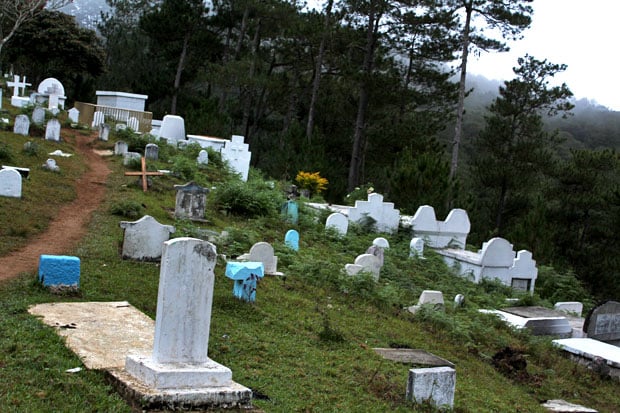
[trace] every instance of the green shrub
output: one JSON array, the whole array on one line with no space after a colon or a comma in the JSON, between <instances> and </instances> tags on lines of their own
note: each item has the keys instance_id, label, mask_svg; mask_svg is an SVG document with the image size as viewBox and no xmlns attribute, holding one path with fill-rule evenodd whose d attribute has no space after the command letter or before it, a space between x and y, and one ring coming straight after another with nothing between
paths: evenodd
<instances>
[{"instance_id":1,"label":"green shrub","mask_svg":"<svg viewBox=\"0 0 620 413\"><path fill-rule=\"evenodd\" d=\"M8 162L12 162L14 158L14 156L10 147L5 143L0 143L0 160Z\"/></svg>"},{"instance_id":2,"label":"green shrub","mask_svg":"<svg viewBox=\"0 0 620 413\"><path fill-rule=\"evenodd\" d=\"M114 215L125 216L123 217L134 218L141 217L143 214L143 206L139 203L135 201L129 200L125 200L113 204L110 208L110 213Z\"/></svg>"},{"instance_id":3,"label":"green shrub","mask_svg":"<svg viewBox=\"0 0 620 413\"><path fill-rule=\"evenodd\" d=\"M223 210L230 214L248 217L268 216L277 214L281 205L284 201L283 197L279 192L269 188L263 182L250 182L246 183L239 181L230 181L219 185L213 193L213 200L214 204L218 209Z\"/></svg>"},{"instance_id":4,"label":"green shrub","mask_svg":"<svg viewBox=\"0 0 620 413\"><path fill-rule=\"evenodd\" d=\"M39 151L39 147L37 143L29 141L24 144L23 149L23 153L24 153L29 156L37 156Z\"/></svg>"},{"instance_id":5,"label":"green shrub","mask_svg":"<svg viewBox=\"0 0 620 413\"><path fill-rule=\"evenodd\" d=\"M557 271L552 267L548 266L540 266L535 288L538 295L542 298L552 303L563 301L579 301L583 303L585 308L589 308L593 304L594 300L581 282L572 271L561 273Z\"/></svg>"},{"instance_id":6,"label":"green shrub","mask_svg":"<svg viewBox=\"0 0 620 413\"><path fill-rule=\"evenodd\" d=\"M188 181L193 180L198 170L195 160L194 162L182 155L177 155L172 158L173 165L172 168L173 173L183 179Z\"/></svg>"}]
</instances>

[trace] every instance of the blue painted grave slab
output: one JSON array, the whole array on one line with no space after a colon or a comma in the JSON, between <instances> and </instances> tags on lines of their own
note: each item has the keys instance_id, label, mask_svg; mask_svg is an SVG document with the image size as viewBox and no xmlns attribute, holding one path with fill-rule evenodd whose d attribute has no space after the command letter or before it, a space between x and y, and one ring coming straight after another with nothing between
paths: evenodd
<instances>
[{"instance_id":1,"label":"blue painted grave slab","mask_svg":"<svg viewBox=\"0 0 620 413\"><path fill-rule=\"evenodd\" d=\"M51 286L78 287L80 279L80 260L78 257L70 256L46 255L40 255L39 266L38 279L45 286Z\"/></svg>"},{"instance_id":2,"label":"blue painted grave slab","mask_svg":"<svg viewBox=\"0 0 620 413\"><path fill-rule=\"evenodd\" d=\"M294 250L294 251L298 251L299 249L299 235L298 231L291 229L285 234L285 245Z\"/></svg>"},{"instance_id":3,"label":"blue painted grave slab","mask_svg":"<svg viewBox=\"0 0 620 413\"><path fill-rule=\"evenodd\" d=\"M235 281L233 288L233 295L242 300L250 302L254 302L256 298L256 292L257 282L259 279L264 277L264 266L262 262L251 262L228 262L226 268L225 275L229 278Z\"/></svg>"},{"instance_id":4,"label":"blue painted grave slab","mask_svg":"<svg viewBox=\"0 0 620 413\"><path fill-rule=\"evenodd\" d=\"M292 200L288 200L282 205L281 212L285 217L287 221L293 224L297 224L298 220L298 206L296 202Z\"/></svg>"}]
</instances>

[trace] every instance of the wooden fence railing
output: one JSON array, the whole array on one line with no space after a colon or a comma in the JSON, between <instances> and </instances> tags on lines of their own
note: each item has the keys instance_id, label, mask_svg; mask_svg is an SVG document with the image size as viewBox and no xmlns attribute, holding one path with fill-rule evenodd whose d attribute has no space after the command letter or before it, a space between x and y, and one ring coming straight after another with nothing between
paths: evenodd
<instances>
[{"instance_id":1,"label":"wooden fence railing","mask_svg":"<svg viewBox=\"0 0 620 413\"><path fill-rule=\"evenodd\" d=\"M152 128L152 112L145 112L113 107L80 102L75 101L74 106L80 111L79 118L79 123L90 126L93 121L95 112L102 112L107 120L117 123L126 123L132 117L137 119L139 126L138 131L144 133L149 132Z\"/></svg>"}]
</instances>

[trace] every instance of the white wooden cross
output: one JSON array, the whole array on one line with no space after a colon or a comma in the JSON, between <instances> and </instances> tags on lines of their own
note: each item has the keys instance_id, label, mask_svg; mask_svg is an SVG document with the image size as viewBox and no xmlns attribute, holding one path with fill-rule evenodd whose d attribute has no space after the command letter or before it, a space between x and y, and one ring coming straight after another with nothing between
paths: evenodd
<instances>
[{"instance_id":1,"label":"white wooden cross","mask_svg":"<svg viewBox=\"0 0 620 413\"><path fill-rule=\"evenodd\" d=\"M14 87L13 96L20 96L20 87L22 90L22 95L25 90L26 85L27 86L31 86L31 84L30 83L26 83L26 79L25 75L22 82L20 82L20 76L18 75L14 75L14 81L12 82L9 81L6 83L8 87Z\"/></svg>"}]
</instances>

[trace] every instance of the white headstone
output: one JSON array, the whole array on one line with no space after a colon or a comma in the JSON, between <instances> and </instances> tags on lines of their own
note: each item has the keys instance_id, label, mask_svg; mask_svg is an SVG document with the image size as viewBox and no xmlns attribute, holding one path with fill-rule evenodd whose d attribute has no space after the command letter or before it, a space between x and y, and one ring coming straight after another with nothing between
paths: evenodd
<instances>
[{"instance_id":1,"label":"white headstone","mask_svg":"<svg viewBox=\"0 0 620 413\"><path fill-rule=\"evenodd\" d=\"M36 95L37 103L42 104L47 98L48 109L56 111L60 105L63 110L66 98L64 86L62 84L58 79L52 78L46 78L38 86Z\"/></svg>"},{"instance_id":2,"label":"white headstone","mask_svg":"<svg viewBox=\"0 0 620 413\"><path fill-rule=\"evenodd\" d=\"M46 127L45 138L47 140L56 141L60 141L60 135L61 125L59 121L54 118L49 120Z\"/></svg>"},{"instance_id":3,"label":"white headstone","mask_svg":"<svg viewBox=\"0 0 620 413\"><path fill-rule=\"evenodd\" d=\"M258 262L262 262L264 266L264 273L270 275L278 274L277 269L278 258L279 257L275 256L273 247L267 242L258 242L251 247L248 257L248 261Z\"/></svg>"},{"instance_id":4,"label":"white headstone","mask_svg":"<svg viewBox=\"0 0 620 413\"><path fill-rule=\"evenodd\" d=\"M367 201L356 201L355 206L349 209L349 221L356 222L362 221L367 216L375 220L375 226L379 232L384 232L393 233L397 231L400 220L399 210L394 209L394 204L392 203L383 202L383 195L376 193L370 193Z\"/></svg>"},{"instance_id":5,"label":"white headstone","mask_svg":"<svg viewBox=\"0 0 620 413\"><path fill-rule=\"evenodd\" d=\"M233 135L231 141L227 142L221 151L222 159L227 161L232 169L237 173L240 174L243 181L247 181L248 177L251 157L251 153L249 150L249 145L244 143L244 136Z\"/></svg>"},{"instance_id":6,"label":"white headstone","mask_svg":"<svg viewBox=\"0 0 620 413\"><path fill-rule=\"evenodd\" d=\"M124 154L128 152L128 145L126 142L122 141L118 141L115 143L114 150L114 154L117 155L123 156Z\"/></svg>"},{"instance_id":7,"label":"white headstone","mask_svg":"<svg viewBox=\"0 0 620 413\"><path fill-rule=\"evenodd\" d=\"M554 308L555 310L562 311L568 313L576 314L579 318L581 316L583 309L583 304L580 302L572 301L574 302L559 302L555 303Z\"/></svg>"},{"instance_id":8,"label":"white headstone","mask_svg":"<svg viewBox=\"0 0 620 413\"><path fill-rule=\"evenodd\" d=\"M380 276L381 264L379 258L372 254L362 254L355 258L354 264L362 266L362 270L371 274L375 280L378 280Z\"/></svg>"},{"instance_id":9,"label":"white headstone","mask_svg":"<svg viewBox=\"0 0 620 413\"><path fill-rule=\"evenodd\" d=\"M207 165L208 163L208 152L204 149L200 151L198 156L197 159L197 163L200 165Z\"/></svg>"},{"instance_id":10,"label":"white headstone","mask_svg":"<svg viewBox=\"0 0 620 413\"><path fill-rule=\"evenodd\" d=\"M439 305L444 305L443 295L441 291L431 290L424 290L421 294L419 298L418 305L430 304Z\"/></svg>"},{"instance_id":11,"label":"white headstone","mask_svg":"<svg viewBox=\"0 0 620 413\"><path fill-rule=\"evenodd\" d=\"M22 192L22 179L21 175L17 170L13 169L0 169L0 196L6 197L10 197L21 198Z\"/></svg>"},{"instance_id":12,"label":"white headstone","mask_svg":"<svg viewBox=\"0 0 620 413\"><path fill-rule=\"evenodd\" d=\"M167 115L163 118L161 127L159 133L159 137L166 139L169 144L176 146L178 141L184 141L186 138L184 120L182 117L174 115Z\"/></svg>"},{"instance_id":13,"label":"white headstone","mask_svg":"<svg viewBox=\"0 0 620 413\"><path fill-rule=\"evenodd\" d=\"M60 171L60 167L59 167L54 159L50 158L48 159L47 159L46 163L42 165L43 168L51 171L56 172Z\"/></svg>"},{"instance_id":14,"label":"white headstone","mask_svg":"<svg viewBox=\"0 0 620 413\"><path fill-rule=\"evenodd\" d=\"M28 136L29 133L30 121L27 115L21 114L16 116L14 126L14 133L17 134Z\"/></svg>"},{"instance_id":15,"label":"white headstone","mask_svg":"<svg viewBox=\"0 0 620 413\"><path fill-rule=\"evenodd\" d=\"M450 367L433 367L431 368L422 368L410 369L406 393L406 399L418 404L429 403L434 407L453 409L456 380L456 370Z\"/></svg>"},{"instance_id":16,"label":"white headstone","mask_svg":"<svg viewBox=\"0 0 620 413\"><path fill-rule=\"evenodd\" d=\"M414 257L423 259L424 258L423 254L424 248L424 242L423 238L415 237L411 240L410 245L410 257Z\"/></svg>"},{"instance_id":17,"label":"white headstone","mask_svg":"<svg viewBox=\"0 0 620 413\"><path fill-rule=\"evenodd\" d=\"M76 108L74 107L68 111L68 116L72 123L77 123L79 122L79 117L80 111Z\"/></svg>"},{"instance_id":18,"label":"white headstone","mask_svg":"<svg viewBox=\"0 0 620 413\"><path fill-rule=\"evenodd\" d=\"M151 160L158 160L159 146L153 143L150 143L146 145L145 150L145 158Z\"/></svg>"},{"instance_id":19,"label":"white headstone","mask_svg":"<svg viewBox=\"0 0 620 413\"><path fill-rule=\"evenodd\" d=\"M148 215L146 215L135 222L121 221L120 227L124 229L124 234L122 250L122 258L144 261L149 261L160 260L162 253L163 243L169 240L171 234L175 232L174 226L160 224L156 219Z\"/></svg>"},{"instance_id":20,"label":"white headstone","mask_svg":"<svg viewBox=\"0 0 620 413\"><path fill-rule=\"evenodd\" d=\"M57 95L61 96L65 96L65 91L64 87L61 82L57 79L53 78L46 78L39 84L37 89L38 93L43 94L48 94L53 90Z\"/></svg>"},{"instance_id":21,"label":"white headstone","mask_svg":"<svg viewBox=\"0 0 620 413\"><path fill-rule=\"evenodd\" d=\"M128 373L150 387L161 390L172 389L183 389L187 391L210 387L224 387L233 385L231 370L208 358L208 348L215 276L214 271L217 256L216 247L209 242L191 238L177 238L164 243L160 271L153 351L151 356L139 355L127 356L125 368Z\"/></svg>"},{"instance_id":22,"label":"white headstone","mask_svg":"<svg viewBox=\"0 0 620 413\"><path fill-rule=\"evenodd\" d=\"M93 113L93 121L91 125L92 128L99 128L99 125L103 124L105 121L105 116L103 112L97 111Z\"/></svg>"},{"instance_id":23,"label":"white headstone","mask_svg":"<svg viewBox=\"0 0 620 413\"><path fill-rule=\"evenodd\" d=\"M374 239L372 245L383 249L389 249L389 243L387 239L382 237L379 237Z\"/></svg>"},{"instance_id":24,"label":"white headstone","mask_svg":"<svg viewBox=\"0 0 620 413\"><path fill-rule=\"evenodd\" d=\"M340 213L333 213L327 217L326 224L325 223L326 228L332 228L341 235L346 235L348 230L348 219L344 214Z\"/></svg>"},{"instance_id":25,"label":"white headstone","mask_svg":"<svg viewBox=\"0 0 620 413\"><path fill-rule=\"evenodd\" d=\"M42 107L38 106L33 109L32 118L33 122L39 125L44 123L45 119L46 110Z\"/></svg>"},{"instance_id":26,"label":"white headstone","mask_svg":"<svg viewBox=\"0 0 620 413\"><path fill-rule=\"evenodd\" d=\"M109 124L105 123L100 123L98 133L99 131L99 140L107 142L109 139L110 130L111 128Z\"/></svg>"}]
</instances>

